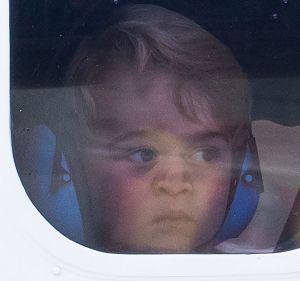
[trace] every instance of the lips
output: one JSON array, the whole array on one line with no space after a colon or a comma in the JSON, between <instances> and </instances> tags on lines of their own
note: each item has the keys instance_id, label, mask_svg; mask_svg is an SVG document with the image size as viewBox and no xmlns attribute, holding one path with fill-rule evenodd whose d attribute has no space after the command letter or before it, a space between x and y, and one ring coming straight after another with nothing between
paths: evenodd
<instances>
[{"instance_id":1,"label":"lips","mask_svg":"<svg viewBox=\"0 0 300 281\"><path fill-rule=\"evenodd\" d=\"M194 219L186 213L182 211L168 211L168 212L161 214L163 215L156 216L153 220L154 223L171 222L194 222Z\"/></svg>"}]
</instances>

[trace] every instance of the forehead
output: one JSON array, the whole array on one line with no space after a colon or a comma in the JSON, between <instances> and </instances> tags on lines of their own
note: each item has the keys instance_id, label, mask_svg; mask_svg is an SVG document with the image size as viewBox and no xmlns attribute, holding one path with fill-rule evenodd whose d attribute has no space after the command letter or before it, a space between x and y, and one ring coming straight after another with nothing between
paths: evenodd
<instances>
[{"instance_id":1,"label":"forehead","mask_svg":"<svg viewBox=\"0 0 300 281\"><path fill-rule=\"evenodd\" d=\"M107 72L102 82L97 86L91 86L86 89L92 96L96 105L97 116L95 123L98 129L113 133L113 132L122 133L122 131L138 129L149 129L172 131L179 131L189 133L193 130L220 130L213 119L208 105L203 96L205 89L194 81L188 81L178 76L164 72L160 70L155 70L140 72L124 67ZM193 90L193 106L200 118L196 120L190 120L178 105L178 97L185 97L192 88ZM185 111L190 111L187 103Z\"/></svg>"}]
</instances>

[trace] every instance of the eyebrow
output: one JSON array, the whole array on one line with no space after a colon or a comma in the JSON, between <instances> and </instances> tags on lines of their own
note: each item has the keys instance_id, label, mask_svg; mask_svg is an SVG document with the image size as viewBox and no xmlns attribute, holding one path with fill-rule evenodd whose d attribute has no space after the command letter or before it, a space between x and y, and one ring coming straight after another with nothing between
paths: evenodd
<instances>
[{"instance_id":1,"label":"eyebrow","mask_svg":"<svg viewBox=\"0 0 300 281\"><path fill-rule=\"evenodd\" d=\"M229 141L228 136L224 133L222 132L210 131L206 131L204 132L200 132L193 134L184 136L183 139L185 139L187 142L192 143L206 142L214 140L218 140L225 141L227 144Z\"/></svg>"},{"instance_id":2,"label":"eyebrow","mask_svg":"<svg viewBox=\"0 0 300 281\"><path fill-rule=\"evenodd\" d=\"M225 133L213 131L202 131L204 132L199 132L192 134L185 135L181 137L184 140L189 143L195 143L206 142L214 140L219 140L224 141L228 144L228 137ZM151 130L143 129L139 129L141 130L135 130L126 132L120 135L113 139L113 142L116 143L127 141L136 138L145 137L150 135L157 134L155 131Z\"/></svg>"},{"instance_id":3,"label":"eyebrow","mask_svg":"<svg viewBox=\"0 0 300 281\"><path fill-rule=\"evenodd\" d=\"M134 138L145 137L154 133L153 132L152 130L142 129L138 129L140 130L135 130L126 132L114 138L113 141L114 142L116 143L126 141Z\"/></svg>"}]
</instances>

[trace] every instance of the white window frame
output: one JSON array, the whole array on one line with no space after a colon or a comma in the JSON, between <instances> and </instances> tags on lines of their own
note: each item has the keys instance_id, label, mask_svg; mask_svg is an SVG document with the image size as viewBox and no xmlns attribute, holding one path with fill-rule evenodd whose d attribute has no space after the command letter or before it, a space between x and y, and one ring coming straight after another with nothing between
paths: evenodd
<instances>
[{"instance_id":1,"label":"white window frame","mask_svg":"<svg viewBox=\"0 0 300 281\"><path fill-rule=\"evenodd\" d=\"M52 227L33 206L26 194L17 173L12 154L10 119L9 72L9 0L1 0L0 5L0 74L0 194L0 220L1 224L0 239L0 280L23 280L38 281L56 280L59 275L60 280L178 280L290 280L300 280L300 250L274 254L232 255L132 255L108 254L95 251L79 245L67 239Z\"/></svg>"}]
</instances>

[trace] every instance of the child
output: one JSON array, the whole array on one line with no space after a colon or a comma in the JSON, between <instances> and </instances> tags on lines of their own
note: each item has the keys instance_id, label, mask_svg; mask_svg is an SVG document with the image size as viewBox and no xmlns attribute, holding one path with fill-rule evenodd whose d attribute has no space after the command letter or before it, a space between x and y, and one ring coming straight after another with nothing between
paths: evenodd
<instances>
[{"instance_id":1,"label":"child","mask_svg":"<svg viewBox=\"0 0 300 281\"><path fill-rule=\"evenodd\" d=\"M214 239L223 222L232 198L245 143L250 133L250 121L249 116L250 104L247 81L238 64L225 46L194 22L172 11L154 5L134 5L118 8L112 24L102 32L92 34L82 42L71 63L67 76L68 81L74 85L72 95L74 112L78 121L73 133L76 139L76 151L70 164L81 207L89 245L101 251L135 253L187 253L208 251L215 243Z\"/></svg>"}]
</instances>

